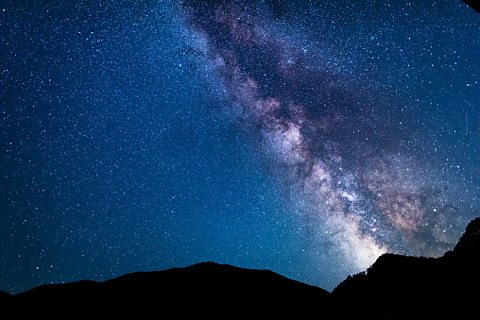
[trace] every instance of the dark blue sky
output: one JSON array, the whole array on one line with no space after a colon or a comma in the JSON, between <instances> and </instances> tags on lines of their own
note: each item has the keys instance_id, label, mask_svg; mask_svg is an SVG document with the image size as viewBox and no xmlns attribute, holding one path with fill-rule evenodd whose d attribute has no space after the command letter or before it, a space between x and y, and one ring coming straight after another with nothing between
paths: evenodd
<instances>
[{"instance_id":1,"label":"dark blue sky","mask_svg":"<svg viewBox=\"0 0 480 320\"><path fill-rule=\"evenodd\" d=\"M156 270L210 260L255 268L269 268L284 275L330 289L349 273L359 271L384 251L432 255L452 247L469 219L479 215L480 167L480 17L459 1L413 1L401 4L396 1L311 2L293 5L286 1L250 1L247 9L237 1L208 4L149 1L3 1L0 10L0 290L16 292L44 283L107 278L138 270Z\"/></svg>"}]
</instances>

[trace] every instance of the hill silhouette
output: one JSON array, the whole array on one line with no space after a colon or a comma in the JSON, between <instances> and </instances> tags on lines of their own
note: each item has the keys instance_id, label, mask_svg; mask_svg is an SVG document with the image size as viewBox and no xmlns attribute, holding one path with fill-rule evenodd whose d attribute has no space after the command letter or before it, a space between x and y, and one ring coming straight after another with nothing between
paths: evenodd
<instances>
[{"instance_id":1,"label":"hill silhouette","mask_svg":"<svg viewBox=\"0 0 480 320\"><path fill-rule=\"evenodd\" d=\"M155 272L132 273L103 282L85 281L63 284L41 286L16 295L0 292L0 317L15 314L16 318L27 316L55 318L86 317L108 317L133 316L137 318L182 319L342 319L346 318L389 319L448 317L463 318L475 313L479 297L478 290L480 283L480 217L470 223L455 248L439 258L410 257L393 254L382 255L367 271L347 278L330 293L322 289L289 279L267 270L254 270L207 262L184 268L177 268Z\"/></svg>"},{"instance_id":2,"label":"hill silhouette","mask_svg":"<svg viewBox=\"0 0 480 320\"><path fill-rule=\"evenodd\" d=\"M114 316L133 315L137 318L149 318L153 314L162 319L312 319L314 315L321 315L329 305L329 293L325 290L289 279L267 270L253 270L207 262L184 268L176 268L163 271L135 273L129 274L103 282L85 281L63 284L41 286L20 294L8 297L9 312L29 316L34 309L36 316L41 315L57 317L73 314L83 316L100 315L110 317Z\"/></svg>"},{"instance_id":3,"label":"hill silhouette","mask_svg":"<svg viewBox=\"0 0 480 320\"><path fill-rule=\"evenodd\" d=\"M337 286L332 293L333 300L338 301L343 316L365 317L371 319L391 319L448 317L463 318L476 313L478 303L480 296L478 289L480 285L480 217L470 223L453 251L446 252L443 257L437 258L412 257L392 254L384 254L365 272L349 277Z\"/></svg>"}]
</instances>

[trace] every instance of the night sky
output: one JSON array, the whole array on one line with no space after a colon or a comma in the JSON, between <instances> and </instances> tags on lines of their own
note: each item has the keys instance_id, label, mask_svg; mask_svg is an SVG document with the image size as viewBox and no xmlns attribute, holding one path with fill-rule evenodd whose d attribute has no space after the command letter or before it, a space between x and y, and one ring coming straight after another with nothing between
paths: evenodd
<instances>
[{"instance_id":1,"label":"night sky","mask_svg":"<svg viewBox=\"0 0 480 320\"><path fill-rule=\"evenodd\" d=\"M86 279L102 280L129 272L158 270L210 260L250 268L270 269L291 278L330 289L349 274L362 271L385 251L413 255L439 256L453 247L469 221L480 213L480 16L458 0L374 1L146 1L5 1L0 6L0 291L19 292L44 283L56 283Z\"/></svg>"}]
</instances>

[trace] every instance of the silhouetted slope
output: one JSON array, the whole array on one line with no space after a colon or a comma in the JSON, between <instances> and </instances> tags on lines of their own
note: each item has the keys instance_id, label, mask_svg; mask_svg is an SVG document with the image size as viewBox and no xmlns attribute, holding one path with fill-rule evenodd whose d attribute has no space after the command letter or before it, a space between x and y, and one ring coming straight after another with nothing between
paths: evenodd
<instances>
[{"instance_id":1,"label":"silhouetted slope","mask_svg":"<svg viewBox=\"0 0 480 320\"><path fill-rule=\"evenodd\" d=\"M15 296L14 310L28 313L32 310L39 314L61 316L60 309L75 310L74 314L87 315L99 314L106 315L117 315L134 314L138 316L154 314L166 319L185 319L189 318L204 319L312 319L329 312L327 308L329 293L321 289L288 279L269 271L253 270L212 263L204 263L184 268L179 268L156 272L128 274L102 283L98 282L86 281L67 284L41 286Z\"/></svg>"},{"instance_id":2,"label":"silhouetted slope","mask_svg":"<svg viewBox=\"0 0 480 320\"><path fill-rule=\"evenodd\" d=\"M480 1L478 0L463 0L463 2L464 2L468 5L474 9L478 12L480 13Z\"/></svg>"},{"instance_id":3,"label":"silhouetted slope","mask_svg":"<svg viewBox=\"0 0 480 320\"><path fill-rule=\"evenodd\" d=\"M453 254L458 257L459 256L463 256L467 258L477 258L480 253L480 218L477 218L472 221L468 225L465 232L461 237L459 241L453 250Z\"/></svg>"},{"instance_id":4,"label":"silhouetted slope","mask_svg":"<svg viewBox=\"0 0 480 320\"><path fill-rule=\"evenodd\" d=\"M393 319L425 317L429 318L451 316L457 318L465 316L477 311L477 306L480 296L478 290L480 283L480 218L470 223L454 250L437 259L431 258L412 257L390 254L383 255L364 273L349 277L335 288L332 293L334 300L340 304L339 310L343 317L353 316L374 319Z\"/></svg>"}]
</instances>

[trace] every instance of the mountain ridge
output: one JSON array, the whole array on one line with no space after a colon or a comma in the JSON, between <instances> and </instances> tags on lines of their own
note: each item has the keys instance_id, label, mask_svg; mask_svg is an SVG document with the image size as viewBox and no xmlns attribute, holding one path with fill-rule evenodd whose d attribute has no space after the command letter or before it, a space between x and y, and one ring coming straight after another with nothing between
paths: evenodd
<instances>
[{"instance_id":1,"label":"mountain ridge","mask_svg":"<svg viewBox=\"0 0 480 320\"><path fill-rule=\"evenodd\" d=\"M470 222L454 249L437 258L415 257L388 253L381 256L366 271L346 278L330 293L323 289L284 277L269 270L248 269L212 262L203 262L183 268L174 268L162 271L130 273L101 282L86 280L62 284L43 285L15 295L0 291L0 309L3 314L32 315L33 309L36 315L59 317L74 311L77 316L103 315L108 316L122 316L129 313L143 318L155 311L165 318L236 319L321 319L340 319L353 316L371 319L398 319L408 317L462 316L466 316L475 310L478 294L471 295L480 285L480 218L476 218Z\"/></svg>"}]
</instances>

